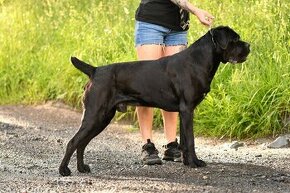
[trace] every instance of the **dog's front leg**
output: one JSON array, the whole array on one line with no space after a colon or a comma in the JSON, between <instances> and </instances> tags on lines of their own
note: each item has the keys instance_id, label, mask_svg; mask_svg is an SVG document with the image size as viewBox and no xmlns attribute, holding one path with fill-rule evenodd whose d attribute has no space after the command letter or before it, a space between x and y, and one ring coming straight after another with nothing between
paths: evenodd
<instances>
[{"instance_id":1,"label":"dog's front leg","mask_svg":"<svg viewBox=\"0 0 290 193\"><path fill-rule=\"evenodd\" d=\"M205 162L202 161L197 158L195 150L194 134L193 129L193 111L189 109L180 112L180 137L181 145L183 153L183 162L184 164L194 168L198 167L202 167L206 166Z\"/></svg>"}]
</instances>

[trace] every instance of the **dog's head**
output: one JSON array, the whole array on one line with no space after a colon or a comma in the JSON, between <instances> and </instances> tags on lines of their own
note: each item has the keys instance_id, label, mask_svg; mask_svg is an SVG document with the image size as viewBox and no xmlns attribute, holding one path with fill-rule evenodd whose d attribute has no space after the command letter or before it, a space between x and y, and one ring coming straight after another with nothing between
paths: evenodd
<instances>
[{"instance_id":1,"label":"dog's head","mask_svg":"<svg viewBox=\"0 0 290 193\"><path fill-rule=\"evenodd\" d=\"M246 42L240 40L240 37L235 31L228 27L220 26L221 27L214 28L210 30L210 35L211 33L213 43L215 44L216 49L218 49L221 54L221 59L223 63L229 62L234 64L239 63L245 62L247 57L250 52L250 44Z\"/></svg>"}]
</instances>

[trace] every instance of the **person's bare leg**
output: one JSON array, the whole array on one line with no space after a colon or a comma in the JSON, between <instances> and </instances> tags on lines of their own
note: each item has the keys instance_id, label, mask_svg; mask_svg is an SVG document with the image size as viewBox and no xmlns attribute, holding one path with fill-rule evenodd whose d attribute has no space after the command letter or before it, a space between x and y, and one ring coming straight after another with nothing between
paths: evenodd
<instances>
[{"instance_id":1,"label":"person's bare leg","mask_svg":"<svg viewBox=\"0 0 290 193\"><path fill-rule=\"evenodd\" d=\"M178 117L178 113L176 112L169 112L162 110L163 121L164 127L164 132L168 143L174 142L176 138L177 125ZM166 46L164 50L164 56L169 56L179 52L185 49L187 47L184 45L179 45L177 46Z\"/></svg>"},{"instance_id":2,"label":"person's bare leg","mask_svg":"<svg viewBox=\"0 0 290 193\"><path fill-rule=\"evenodd\" d=\"M153 113L153 108L138 106L140 107L136 107L138 121L142 138L142 139L146 144L148 138L152 141L152 133ZM137 47L137 54L138 60L153 60L161 58L163 55L163 46L159 45L143 45Z\"/></svg>"}]
</instances>

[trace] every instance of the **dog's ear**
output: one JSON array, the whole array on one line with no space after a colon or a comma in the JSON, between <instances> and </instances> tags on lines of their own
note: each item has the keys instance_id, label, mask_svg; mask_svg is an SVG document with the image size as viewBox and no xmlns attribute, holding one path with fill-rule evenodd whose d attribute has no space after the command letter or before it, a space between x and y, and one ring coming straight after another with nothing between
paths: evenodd
<instances>
[{"instance_id":1,"label":"dog's ear","mask_svg":"<svg viewBox=\"0 0 290 193\"><path fill-rule=\"evenodd\" d=\"M235 31L228 27L220 26L221 27L214 28L212 34L213 32L213 38L219 47L225 50L230 42L235 42L239 40L240 38L240 37Z\"/></svg>"}]
</instances>

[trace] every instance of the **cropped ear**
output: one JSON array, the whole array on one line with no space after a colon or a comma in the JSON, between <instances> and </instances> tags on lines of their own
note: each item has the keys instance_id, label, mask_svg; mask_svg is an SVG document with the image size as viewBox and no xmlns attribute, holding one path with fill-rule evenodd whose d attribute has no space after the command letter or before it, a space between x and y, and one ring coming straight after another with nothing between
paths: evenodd
<instances>
[{"instance_id":1,"label":"cropped ear","mask_svg":"<svg viewBox=\"0 0 290 193\"><path fill-rule=\"evenodd\" d=\"M213 31L213 38L219 47L225 50L230 42L235 42L239 40L240 38L238 34L230 28L228 27L221 26L216 28Z\"/></svg>"}]
</instances>

